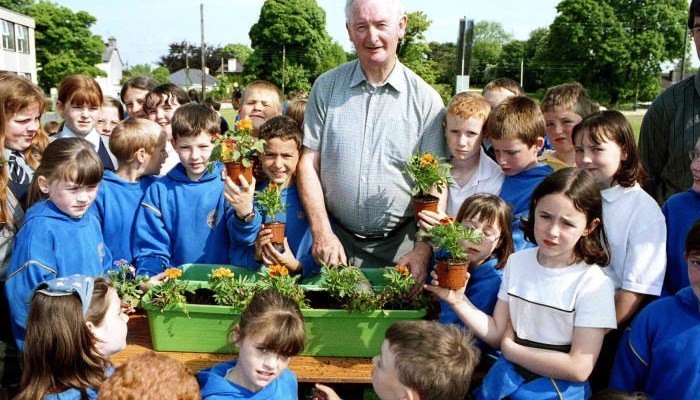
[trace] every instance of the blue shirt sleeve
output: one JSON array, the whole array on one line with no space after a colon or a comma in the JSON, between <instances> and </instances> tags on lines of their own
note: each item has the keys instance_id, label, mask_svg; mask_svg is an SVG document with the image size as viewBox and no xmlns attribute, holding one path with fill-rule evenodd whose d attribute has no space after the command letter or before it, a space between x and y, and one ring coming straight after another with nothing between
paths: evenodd
<instances>
[{"instance_id":1,"label":"blue shirt sleeve","mask_svg":"<svg viewBox=\"0 0 700 400\"><path fill-rule=\"evenodd\" d=\"M171 240L166 228L160 207L161 201L156 185L152 185L146 193L138 210L135 222L132 247L137 275L151 276L156 275L164 271L169 265L169 261L171 254Z\"/></svg>"},{"instance_id":2,"label":"blue shirt sleeve","mask_svg":"<svg viewBox=\"0 0 700 400\"><path fill-rule=\"evenodd\" d=\"M647 322L649 313L643 311L626 330L620 342L614 363L610 381L609 388L628 391L636 391L644 388L644 383L648 380L649 367L651 360L651 345L649 338Z\"/></svg>"}]
</instances>

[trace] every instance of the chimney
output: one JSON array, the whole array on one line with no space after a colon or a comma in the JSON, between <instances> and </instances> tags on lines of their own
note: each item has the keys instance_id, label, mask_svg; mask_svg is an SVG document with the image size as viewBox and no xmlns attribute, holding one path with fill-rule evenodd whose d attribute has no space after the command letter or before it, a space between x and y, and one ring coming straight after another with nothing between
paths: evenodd
<instances>
[{"instance_id":1,"label":"chimney","mask_svg":"<svg viewBox=\"0 0 700 400\"><path fill-rule=\"evenodd\" d=\"M116 43L117 39L113 36L110 36L108 39L108 47L111 48L116 48Z\"/></svg>"}]
</instances>

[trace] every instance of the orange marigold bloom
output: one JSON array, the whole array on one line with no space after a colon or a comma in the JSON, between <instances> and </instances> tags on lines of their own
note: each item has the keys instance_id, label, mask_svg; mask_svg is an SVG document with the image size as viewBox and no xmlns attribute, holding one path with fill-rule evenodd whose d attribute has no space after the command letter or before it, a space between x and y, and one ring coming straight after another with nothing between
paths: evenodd
<instances>
[{"instance_id":1,"label":"orange marigold bloom","mask_svg":"<svg viewBox=\"0 0 700 400\"><path fill-rule=\"evenodd\" d=\"M455 221L454 218L450 217L451 216L447 216L443 218L438 222L442 225L446 225L451 224Z\"/></svg>"},{"instance_id":2,"label":"orange marigold bloom","mask_svg":"<svg viewBox=\"0 0 700 400\"><path fill-rule=\"evenodd\" d=\"M285 276L289 274L288 270L285 266L279 265L270 265L269 267L270 269L269 276L274 277L279 275L281 276Z\"/></svg>"},{"instance_id":3,"label":"orange marigold bloom","mask_svg":"<svg viewBox=\"0 0 700 400\"><path fill-rule=\"evenodd\" d=\"M426 154L422 156L420 160L421 162L421 167L424 168L428 166L433 164L435 161L434 157L430 153L426 153Z\"/></svg>"},{"instance_id":4,"label":"orange marigold bloom","mask_svg":"<svg viewBox=\"0 0 700 400\"><path fill-rule=\"evenodd\" d=\"M212 278L224 278L222 277L232 278L234 277L234 273L230 270L229 269L224 267L220 267L220 268L214 270L212 276Z\"/></svg>"},{"instance_id":5,"label":"orange marigold bloom","mask_svg":"<svg viewBox=\"0 0 700 400\"><path fill-rule=\"evenodd\" d=\"M212 143L216 142L221 136L220 134L216 134L216 133L211 135L211 139Z\"/></svg>"},{"instance_id":6,"label":"orange marigold bloom","mask_svg":"<svg viewBox=\"0 0 700 400\"><path fill-rule=\"evenodd\" d=\"M228 148L232 150L235 150L237 146L237 142L233 139L229 138L224 142L224 145Z\"/></svg>"},{"instance_id":7,"label":"orange marigold bloom","mask_svg":"<svg viewBox=\"0 0 700 400\"><path fill-rule=\"evenodd\" d=\"M166 277L170 279L174 279L178 278L182 276L182 270L181 270L177 268L168 268L170 269L166 269L165 273Z\"/></svg>"},{"instance_id":8,"label":"orange marigold bloom","mask_svg":"<svg viewBox=\"0 0 700 400\"><path fill-rule=\"evenodd\" d=\"M397 265L396 267L395 265L395 270L405 276L408 276L410 273L408 267L406 266Z\"/></svg>"},{"instance_id":9,"label":"orange marigold bloom","mask_svg":"<svg viewBox=\"0 0 700 400\"><path fill-rule=\"evenodd\" d=\"M254 129L252 121L248 119L244 119L234 123L236 127L239 131L246 130L252 130Z\"/></svg>"}]
</instances>

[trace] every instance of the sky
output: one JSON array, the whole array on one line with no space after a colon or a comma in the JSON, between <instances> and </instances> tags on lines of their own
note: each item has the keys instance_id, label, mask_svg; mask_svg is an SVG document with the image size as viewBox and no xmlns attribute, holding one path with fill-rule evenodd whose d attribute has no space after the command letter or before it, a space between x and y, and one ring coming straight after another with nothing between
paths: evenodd
<instances>
[{"instance_id":1,"label":"sky","mask_svg":"<svg viewBox=\"0 0 700 400\"><path fill-rule=\"evenodd\" d=\"M250 46L249 30L258 19L263 0L104 0L53 0L57 3L76 11L85 10L98 19L92 28L93 33L102 36L105 42L109 36L114 36L123 62L130 66L147 63L155 65L160 56L167 54L169 43L184 41L200 44L200 4L204 4L205 43L222 46L229 43L242 43ZM555 17L558 0L490 0L403 0L406 12L421 11L433 22L425 35L427 41L456 42L460 18L499 22L515 39L526 40L533 29L549 26ZM318 5L326 11L327 30L331 37L348 51L352 48L345 29L344 0L317 0Z\"/></svg>"}]
</instances>

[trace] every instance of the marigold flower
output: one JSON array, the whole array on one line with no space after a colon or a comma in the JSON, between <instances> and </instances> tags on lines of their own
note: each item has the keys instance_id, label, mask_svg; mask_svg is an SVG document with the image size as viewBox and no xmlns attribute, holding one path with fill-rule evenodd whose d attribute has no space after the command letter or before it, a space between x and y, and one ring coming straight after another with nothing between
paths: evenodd
<instances>
[{"instance_id":1,"label":"marigold flower","mask_svg":"<svg viewBox=\"0 0 700 400\"><path fill-rule=\"evenodd\" d=\"M252 131L254 129L252 121L248 119L244 119L236 122L235 123L236 128L240 131L245 130L250 130Z\"/></svg>"},{"instance_id":2,"label":"marigold flower","mask_svg":"<svg viewBox=\"0 0 700 400\"><path fill-rule=\"evenodd\" d=\"M429 153L427 153L423 155L420 160L421 162L421 167L424 168L433 164L435 161L434 157Z\"/></svg>"},{"instance_id":3,"label":"marigold flower","mask_svg":"<svg viewBox=\"0 0 700 400\"><path fill-rule=\"evenodd\" d=\"M271 265L269 266L270 270L269 275L270 277L281 276L285 276L289 274L288 270L285 266L279 265Z\"/></svg>"},{"instance_id":4,"label":"marigold flower","mask_svg":"<svg viewBox=\"0 0 700 400\"><path fill-rule=\"evenodd\" d=\"M214 270L212 276L212 278L232 278L234 277L234 273L230 270L227 268L221 267L219 268Z\"/></svg>"},{"instance_id":5,"label":"marigold flower","mask_svg":"<svg viewBox=\"0 0 700 400\"><path fill-rule=\"evenodd\" d=\"M451 224L455 221L454 218L450 217L451 216L447 216L443 218L438 222L442 225L447 225Z\"/></svg>"},{"instance_id":6,"label":"marigold flower","mask_svg":"<svg viewBox=\"0 0 700 400\"><path fill-rule=\"evenodd\" d=\"M405 276L408 276L410 272L407 266L397 265L396 267L395 265L395 270Z\"/></svg>"},{"instance_id":7,"label":"marigold flower","mask_svg":"<svg viewBox=\"0 0 700 400\"><path fill-rule=\"evenodd\" d=\"M211 135L211 139L212 143L215 143L221 136L220 134L216 134L216 133Z\"/></svg>"},{"instance_id":8,"label":"marigold flower","mask_svg":"<svg viewBox=\"0 0 700 400\"><path fill-rule=\"evenodd\" d=\"M229 138L224 142L224 146L232 150L235 150L237 147L237 142L233 139Z\"/></svg>"},{"instance_id":9,"label":"marigold flower","mask_svg":"<svg viewBox=\"0 0 700 400\"><path fill-rule=\"evenodd\" d=\"M165 273L166 277L170 279L174 279L178 278L182 276L182 270L181 270L177 268L168 268L170 269L166 269Z\"/></svg>"}]
</instances>

